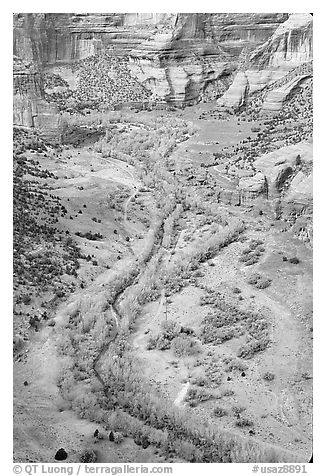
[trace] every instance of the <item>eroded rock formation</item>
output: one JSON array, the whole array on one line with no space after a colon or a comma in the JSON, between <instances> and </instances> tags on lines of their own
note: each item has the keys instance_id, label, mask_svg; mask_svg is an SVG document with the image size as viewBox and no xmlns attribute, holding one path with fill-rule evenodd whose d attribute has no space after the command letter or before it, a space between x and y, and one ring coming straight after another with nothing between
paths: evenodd
<instances>
[{"instance_id":1,"label":"eroded rock formation","mask_svg":"<svg viewBox=\"0 0 326 476\"><path fill-rule=\"evenodd\" d=\"M255 93L260 90L283 77L293 69L312 60L312 16L309 14L292 14L286 21L281 24L266 42L256 48L244 63L244 65L236 75L232 85L219 101L220 104L229 107L237 108L243 104L251 94ZM295 84L288 84L269 101L275 105L270 108L277 109L284 99L291 91Z\"/></svg>"},{"instance_id":2,"label":"eroded rock formation","mask_svg":"<svg viewBox=\"0 0 326 476\"><path fill-rule=\"evenodd\" d=\"M129 57L130 69L140 82L150 89L159 98L173 102L190 102L198 99L208 85L214 83L215 90L219 92L219 82L222 86L221 92L225 91L225 77L230 77L237 68L240 55L245 50L248 54L267 41L280 25L288 19L288 14L54 14L17 14L14 18L14 54L48 69L60 65L68 68L73 64L89 56L109 51L114 55Z\"/></svg>"},{"instance_id":3,"label":"eroded rock formation","mask_svg":"<svg viewBox=\"0 0 326 476\"><path fill-rule=\"evenodd\" d=\"M46 137L51 138L57 135L59 120L58 111L56 106L45 101L42 76L37 68L31 63L24 62L15 56L14 61L14 66L13 85L14 89L13 100L13 124L38 128Z\"/></svg>"}]
</instances>

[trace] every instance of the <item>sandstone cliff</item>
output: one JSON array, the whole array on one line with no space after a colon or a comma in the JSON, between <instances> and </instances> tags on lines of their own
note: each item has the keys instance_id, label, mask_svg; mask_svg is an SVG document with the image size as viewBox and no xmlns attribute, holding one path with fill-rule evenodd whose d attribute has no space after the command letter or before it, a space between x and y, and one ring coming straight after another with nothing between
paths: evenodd
<instances>
[{"instance_id":1,"label":"sandstone cliff","mask_svg":"<svg viewBox=\"0 0 326 476\"><path fill-rule=\"evenodd\" d=\"M44 96L44 89L42 76L38 70L32 63L23 62L18 58L14 56L13 99L13 124L37 128L42 132L44 137L51 138L56 137L59 121L58 111L55 105L47 103Z\"/></svg>"},{"instance_id":2,"label":"sandstone cliff","mask_svg":"<svg viewBox=\"0 0 326 476\"><path fill-rule=\"evenodd\" d=\"M244 66L237 74L232 85L219 101L219 104L229 107L238 108L246 102L249 96L264 88L273 82L279 80L286 75L293 69L312 60L312 16L309 14L292 14L285 22L280 25L267 41L257 47L248 58ZM269 110L276 110L280 108L283 101L286 97L296 85L295 78L292 83L285 86L268 100L271 105Z\"/></svg>"},{"instance_id":3,"label":"sandstone cliff","mask_svg":"<svg viewBox=\"0 0 326 476\"><path fill-rule=\"evenodd\" d=\"M172 102L190 102L198 99L204 92L208 85L214 84L214 89L223 93L228 84L224 78L229 77L231 82L241 54L245 50L248 54L267 41L284 21L288 19L288 14L51 14L16 14L14 18L14 55L32 61L42 67L68 67L82 59L109 50L112 54L129 58L131 73L157 97Z\"/></svg>"}]
</instances>

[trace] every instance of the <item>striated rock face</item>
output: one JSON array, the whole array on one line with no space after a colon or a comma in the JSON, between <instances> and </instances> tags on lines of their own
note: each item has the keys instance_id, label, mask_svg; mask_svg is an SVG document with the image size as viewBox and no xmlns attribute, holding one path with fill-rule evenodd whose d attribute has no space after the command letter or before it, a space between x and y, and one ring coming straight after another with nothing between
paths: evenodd
<instances>
[{"instance_id":1,"label":"striated rock face","mask_svg":"<svg viewBox=\"0 0 326 476\"><path fill-rule=\"evenodd\" d=\"M270 153L265 154L255 161L255 168L264 174L266 178L269 194L271 197L276 196L279 194L286 184L286 182L290 177L292 185L297 174L304 165L307 169L311 165L313 150L312 143L308 142L301 142L294 145L283 147ZM291 189L291 184L289 191L292 196L291 200L295 200L295 196L294 192L295 188ZM312 188L309 192L312 198ZM305 184L308 185L310 181Z\"/></svg>"},{"instance_id":2,"label":"striated rock face","mask_svg":"<svg viewBox=\"0 0 326 476\"><path fill-rule=\"evenodd\" d=\"M179 103L196 101L204 92L207 86L214 83L214 90L225 92L225 77L232 78L244 50L248 54L267 41L282 23L289 19L287 14L129 14L15 14L14 19L14 54L20 57L44 67L69 66L86 57L109 50L114 55L129 56L130 69L140 82L150 89L155 96L167 101Z\"/></svg>"},{"instance_id":3,"label":"striated rock face","mask_svg":"<svg viewBox=\"0 0 326 476\"><path fill-rule=\"evenodd\" d=\"M307 177L303 172L299 171L298 173L292 181L285 199L288 202L299 202L303 204L307 204L312 200L313 182L313 176L311 172Z\"/></svg>"},{"instance_id":4,"label":"striated rock face","mask_svg":"<svg viewBox=\"0 0 326 476\"><path fill-rule=\"evenodd\" d=\"M268 92L264 100L262 107L263 111L277 111L282 109L283 105L290 95L295 92L299 85L300 85L309 78L312 77L312 73L308 73L310 74L301 75L293 79L282 86L274 89Z\"/></svg>"},{"instance_id":5,"label":"striated rock face","mask_svg":"<svg viewBox=\"0 0 326 476\"><path fill-rule=\"evenodd\" d=\"M281 24L266 42L256 48L244 63L243 67L244 71L239 71L235 77L233 84L219 101L221 105L237 108L243 104L248 98L252 94L262 89L274 81L278 80L287 74L291 70L299 66L312 60L312 16L309 14L292 14L285 22ZM275 92L273 96L269 98L270 110L277 110L284 100L290 93L297 84L294 83L284 86L282 90Z\"/></svg>"},{"instance_id":6,"label":"striated rock face","mask_svg":"<svg viewBox=\"0 0 326 476\"><path fill-rule=\"evenodd\" d=\"M37 69L30 63L23 63L19 58L14 58L13 93L13 125L21 125L29 127L37 127L43 134L46 138L51 138L57 135L57 130L59 122L58 112L56 107L46 102L44 98L44 91L42 77Z\"/></svg>"}]
</instances>

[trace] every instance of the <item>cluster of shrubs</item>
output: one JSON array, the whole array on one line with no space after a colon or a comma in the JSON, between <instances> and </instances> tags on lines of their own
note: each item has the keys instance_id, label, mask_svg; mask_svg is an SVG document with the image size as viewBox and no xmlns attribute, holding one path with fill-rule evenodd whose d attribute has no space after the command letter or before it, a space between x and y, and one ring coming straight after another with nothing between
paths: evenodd
<instances>
[{"instance_id":1,"label":"cluster of shrubs","mask_svg":"<svg viewBox=\"0 0 326 476\"><path fill-rule=\"evenodd\" d=\"M213 360L206 363L205 368L205 373L207 380L207 386L211 388L215 388L219 386L222 382L222 375L223 375L221 367L219 363Z\"/></svg>"},{"instance_id":2,"label":"cluster of shrubs","mask_svg":"<svg viewBox=\"0 0 326 476\"><path fill-rule=\"evenodd\" d=\"M258 273L254 273L247 279L248 284L255 286L258 289L264 289L270 286L272 282L272 279L264 277Z\"/></svg>"},{"instance_id":3,"label":"cluster of shrubs","mask_svg":"<svg viewBox=\"0 0 326 476\"><path fill-rule=\"evenodd\" d=\"M61 204L60 199L50 193L48 184L41 181L42 178L53 178L53 174L39 166L39 162L27 158L20 152L17 156L17 151L28 150L32 147L39 152L46 148L42 140L34 133L14 129L13 193L13 260L15 303L29 305L32 301L34 296L49 291L54 293L54 297L59 299L74 290L74 283L61 278L66 274L76 278L82 256L80 250L68 231L62 232L56 226L60 216L64 217L67 212L65 206ZM14 325L20 326L19 321L15 319ZM35 180L31 180L30 176L34 176Z\"/></svg>"},{"instance_id":4,"label":"cluster of shrubs","mask_svg":"<svg viewBox=\"0 0 326 476\"><path fill-rule=\"evenodd\" d=\"M253 421L246 417L241 417L237 419L235 425L241 428L246 427L252 427L254 425Z\"/></svg>"},{"instance_id":5,"label":"cluster of shrubs","mask_svg":"<svg viewBox=\"0 0 326 476\"><path fill-rule=\"evenodd\" d=\"M299 264L300 262L300 260L296 257L289 258L289 259L285 256L282 257L283 261L287 261L292 264Z\"/></svg>"},{"instance_id":6,"label":"cluster of shrubs","mask_svg":"<svg viewBox=\"0 0 326 476\"><path fill-rule=\"evenodd\" d=\"M225 366L225 370L228 372L238 371L241 372L246 371L248 367L245 363L238 359L231 357L225 357L223 360L223 362Z\"/></svg>"},{"instance_id":7,"label":"cluster of shrubs","mask_svg":"<svg viewBox=\"0 0 326 476\"><path fill-rule=\"evenodd\" d=\"M237 357L246 358L250 358L256 353L266 349L269 344L269 326L267 320L263 314L250 311L245 311L239 308L239 306L228 301L224 295L217 291L209 290L201 299L201 305L209 305L213 307L214 311L207 314L202 322L200 336L204 344L210 344L217 345L246 333L247 335L247 340L238 350Z\"/></svg>"},{"instance_id":8,"label":"cluster of shrubs","mask_svg":"<svg viewBox=\"0 0 326 476\"><path fill-rule=\"evenodd\" d=\"M226 300L225 296L218 292L211 292L204 295L201 299L200 304L205 305L209 304L214 308L214 312L208 313L203 320L201 326L201 339L204 344L215 344L213 345L221 344L226 341L231 339L238 335L238 331L237 324L241 321L247 319L247 313L243 311L237 306Z\"/></svg>"},{"instance_id":9,"label":"cluster of shrubs","mask_svg":"<svg viewBox=\"0 0 326 476\"><path fill-rule=\"evenodd\" d=\"M189 406L194 407L198 405L198 404L209 400L213 398L213 394L210 392L202 388L190 387L187 394L185 398L186 402L188 402Z\"/></svg>"},{"instance_id":10,"label":"cluster of shrubs","mask_svg":"<svg viewBox=\"0 0 326 476\"><path fill-rule=\"evenodd\" d=\"M84 233L80 232L76 232L75 235L79 237L86 238L86 239L94 241L101 240L104 238L102 234L100 233L92 233L89 231Z\"/></svg>"},{"instance_id":11,"label":"cluster of shrubs","mask_svg":"<svg viewBox=\"0 0 326 476\"><path fill-rule=\"evenodd\" d=\"M253 240L249 243L249 247L244 249L240 258L240 262L243 262L245 266L249 266L254 264L258 262L261 256L265 251L265 249L263 245L265 243L261 240L256 239L258 240Z\"/></svg>"},{"instance_id":12,"label":"cluster of shrubs","mask_svg":"<svg viewBox=\"0 0 326 476\"><path fill-rule=\"evenodd\" d=\"M216 417L220 417L219 418L227 415L228 413L226 409L222 407L218 406L216 406L213 411L213 415Z\"/></svg>"},{"instance_id":13,"label":"cluster of shrubs","mask_svg":"<svg viewBox=\"0 0 326 476\"><path fill-rule=\"evenodd\" d=\"M170 320L162 321L161 328L161 332L155 336L150 336L147 345L148 350L158 349L159 350L166 350L171 348L176 356L180 357L192 355L198 350L194 339L190 336L194 334L192 329L181 326L174 321Z\"/></svg>"}]
</instances>

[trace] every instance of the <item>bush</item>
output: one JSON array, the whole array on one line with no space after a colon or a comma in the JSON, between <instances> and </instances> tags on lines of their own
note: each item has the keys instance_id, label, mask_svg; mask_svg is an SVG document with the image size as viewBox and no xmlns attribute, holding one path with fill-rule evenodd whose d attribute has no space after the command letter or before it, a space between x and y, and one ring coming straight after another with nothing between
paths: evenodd
<instances>
[{"instance_id":1,"label":"bush","mask_svg":"<svg viewBox=\"0 0 326 476\"><path fill-rule=\"evenodd\" d=\"M290 258L288 261L293 264L299 264L300 262L300 260L296 257L292 257L294 258Z\"/></svg>"},{"instance_id":2,"label":"bush","mask_svg":"<svg viewBox=\"0 0 326 476\"><path fill-rule=\"evenodd\" d=\"M267 371L263 376L263 379L267 381L271 381L274 380L275 376L272 372Z\"/></svg>"},{"instance_id":3,"label":"bush","mask_svg":"<svg viewBox=\"0 0 326 476\"><path fill-rule=\"evenodd\" d=\"M160 337L156 336L150 336L146 347L148 351L149 350L152 350L156 348L158 339Z\"/></svg>"},{"instance_id":4,"label":"bush","mask_svg":"<svg viewBox=\"0 0 326 476\"><path fill-rule=\"evenodd\" d=\"M162 334L163 337L170 341L175 338L179 334L181 329L179 324L174 321L171 320L167 320L162 322L161 326Z\"/></svg>"},{"instance_id":5,"label":"bush","mask_svg":"<svg viewBox=\"0 0 326 476\"><path fill-rule=\"evenodd\" d=\"M236 287L234 288L233 288L232 292L236 294L240 294L242 292L240 288Z\"/></svg>"},{"instance_id":6,"label":"bush","mask_svg":"<svg viewBox=\"0 0 326 476\"><path fill-rule=\"evenodd\" d=\"M256 288L259 289L264 289L270 286L272 282L273 281L269 278L261 278L256 284Z\"/></svg>"},{"instance_id":7,"label":"bush","mask_svg":"<svg viewBox=\"0 0 326 476\"><path fill-rule=\"evenodd\" d=\"M190 388L185 398L186 401L191 403L192 402L197 402L195 403L204 402L209 400L214 396L209 392L208 392L204 389L200 388L200 389L191 387L193 388Z\"/></svg>"},{"instance_id":8,"label":"bush","mask_svg":"<svg viewBox=\"0 0 326 476\"><path fill-rule=\"evenodd\" d=\"M245 411L245 407L241 406L236 406L238 405L232 407L233 414L234 413L237 417L240 416L241 413Z\"/></svg>"},{"instance_id":9,"label":"bush","mask_svg":"<svg viewBox=\"0 0 326 476\"><path fill-rule=\"evenodd\" d=\"M237 420L235 424L237 425L235 426L242 427L252 427L254 425L252 420L249 419L244 417L242 417L238 419Z\"/></svg>"},{"instance_id":10,"label":"bush","mask_svg":"<svg viewBox=\"0 0 326 476\"><path fill-rule=\"evenodd\" d=\"M225 363L225 370L228 372L232 371L237 370L241 372L246 370L249 367L241 361L242 360L232 358L228 359L228 358L224 361Z\"/></svg>"},{"instance_id":11,"label":"bush","mask_svg":"<svg viewBox=\"0 0 326 476\"><path fill-rule=\"evenodd\" d=\"M233 396L235 392L231 389L226 389L221 392L221 397L226 397Z\"/></svg>"},{"instance_id":12,"label":"bush","mask_svg":"<svg viewBox=\"0 0 326 476\"><path fill-rule=\"evenodd\" d=\"M249 277L247 281L247 283L253 285L258 289L264 289L270 286L272 282L273 281L269 278L265 278L261 275L259 273L255 273Z\"/></svg>"},{"instance_id":13,"label":"bush","mask_svg":"<svg viewBox=\"0 0 326 476\"><path fill-rule=\"evenodd\" d=\"M196 351L196 345L195 341L191 338L187 336L180 336L182 337L177 337L173 339L171 347L173 351L177 357L189 356L194 354Z\"/></svg>"},{"instance_id":14,"label":"bush","mask_svg":"<svg viewBox=\"0 0 326 476\"><path fill-rule=\"evenodd\" d=\"M267 338L263 338L258 340L254 339L253 339L246 343L241 346L238 350L237 355L238 357L250 359L251 358L258 352L260 352L266 349L269 343L269 341Z\"/></svg>"},{"instance_id":15,"label":"bush","mask_svg":"<svg viewBox=\"0 0 326 476\"><path fill-rule=\"evenodd\" d=\"M247 280L247 283L252 285L256 285L258 281L261 277L261 275L257 273L252 274Z\"/></svg>"},{"instance_id":16,"label":"bush","mask_svg":"<svg viewBox=\"0 0 326 476\"><path fill-rule=\"evenodd\" d=\"M191 383L192 385L196 385L202 387L207 386L208 384L207 378L206 378L203 376L196 376L191 379Z\"/></svg>"},{"instance_id":17,"label":"bush","mask_svg":"<svg viewBox=\"0 0 326 476\"><path fill-rule=\"evenodd\" d=\"M80 456L80 462L85 463L96 463L97 459L97 455L95 451L93 450L85 450Z\"/></svg>"},{"instance_id":18,"label":"bush","mask_svg":"<svg viewBox=\"0 0 326 476\"><path fill-rule=\"evenodd\" d=\"M118 432L115 432L114 435L114 442L117 444L121 444L123 440L123 436L122 433Z\"/></svg>"},{"instance_id":19,"label":"bush","mask_svg":"<svg viewBox=\"0 0 326 476\"><path fill-rule=\"evenodd\" d=\"M161 335L158 339L156 344L156 348L159 350L166 350L170 349L171 345L171 343L168 339Z\"/></svg>"},{"instance_id":20,"label":"bush","mask_svg":"<svg viewBox=\"0 0 326 476\"><path fill-rule=\"evenodd\" d=\"M228 414L226 410L223 408L218 406L216 407L215 407L213 411L213 415L217 417L222 417L227 415Z\"/></svg>"}]
</instances>

